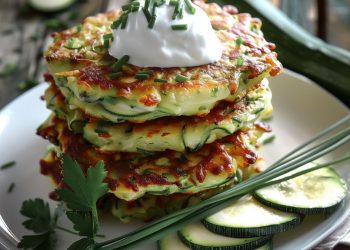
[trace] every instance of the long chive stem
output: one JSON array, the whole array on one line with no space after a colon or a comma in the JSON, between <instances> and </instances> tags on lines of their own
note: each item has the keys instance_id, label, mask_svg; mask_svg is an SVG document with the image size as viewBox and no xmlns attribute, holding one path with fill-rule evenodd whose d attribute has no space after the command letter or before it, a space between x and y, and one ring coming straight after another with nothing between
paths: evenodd
<instances>
[{"instance_id":1,"label":"long chive stem","mask_svg":"<svg viewBox=\"0 0 350 250\"><path fill-rule=\"evenodd\" d=\"M184 82L188 80L188 77L184 76L180 74L177 74L175 78L175 81L180 82Z\"/></svg>"},{"instance_id":2,"label":"long chive stem","mask_svg":"<svg viewBox=\"0 0 350 250\"><path fill-rule=\"evenodd\" d=\"M156 15L152 15L152 16L149 23L148 28L153 29L153 27L154 27L157 16Z\"/></svg>"},{"instance_id":3,"label":"long chive stem","mask_svg":"<svg viewBox=\"0 0 350 250\"><path fill-rule=\"evenodd\" d=\"M298 150L293 150L289 155L288 157L284 157L280 160L273 164L272 165L270 169L272 169L275 165L282 164L288 161L298 161L301 157L307 153L311 154L315 152L317 152L318 148L319 145L326 147L330 144L331 145L336 142L338 140L333 138L339 138L339 136L346 136L349 132L350 131L350 127L346 129L339 132L333 137L324 141L316 146L313 147L306 150L304 150L304 148L297 147ZM311 143L308 142L304 144L306 146L305 147L311 144ZM313 139L310 141L314 142L315 140ZM302 152L297 154L298 151L300 151ZM341 140L342 137L340 137Z\"/></svg>"},{"instance_id":4,"label":"long chive stem","mask_svg":"<svg viewBox=\"0 0 350 250\"><path fill-rule=\"evenodd\" d=\"M345 161L350 160L350 155L347 155L343 157L334 161L329 162L321 164L318 164L314 166L309 168L287 176L285 177L278 178L275 180L270 181L265 183L259 187L259 189L265 187L281 183L282 182L286 181L310 172L323 168L333 165L335 165Z\"/></svg>"},{"instance_id":5,"label":"long chive stem","mask_svg":"<svg viewBox=\"0 0 350 250\"><path fill-rule=\"evenodd\" d=\"M204 218L223 208L234 200L263 186L267 183L272 184L271 180L279 177L334 150L350 140L350 129L345 129L330 138L323 141L306 153L303 147L299 147L298 150L294 150L289 154L276 163L270 168L260 174L245 181L226 191L207 199L196 205L175 212L147 225L139 230L118 238L112 240L97 244L97 249L123 249L126 247L133 247L150 240L155 240L168 233L174 231L195 220ZM334 129L327 129L303 145L308 145L332 131ZM283 177L283 180L294 177L316 169L310 168L310 169L301 171L287 177ZM348 156L338 160L321 165L335 164L350 158ZM331 128L336 128L344 123L349 119L343 119ZM296 158L288 159L300 150L303 152L298 154Z\"/></svg>"},{"instance_id":6,"label":"long chive stem","mask_svg":"<svg viewBox=\"0 0 350 250\"><path fill-rule=\"evenodd\" d=\"M350 120L350 115L348 115L346 116L332 125L328 127L320 132L314 137L308 141L299 146L293 150L288 154L280 159L276 162L273 164L277 164L289 158L294 154L300 150L311 144L316 141L323 137L345 123Z\"/></svg>"}]
</instances>

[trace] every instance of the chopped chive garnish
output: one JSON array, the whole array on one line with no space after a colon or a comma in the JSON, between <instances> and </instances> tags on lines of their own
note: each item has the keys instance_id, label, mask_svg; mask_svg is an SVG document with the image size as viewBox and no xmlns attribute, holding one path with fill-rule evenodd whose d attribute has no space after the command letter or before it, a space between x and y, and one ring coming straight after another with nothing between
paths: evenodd
<instances>
[{"instance_id":1,"label":"chopped chive garnish","mask_svg":"<svg viewBox=\"0 0 350 250\"><path fill-rule=\"evenodd\" d=\"M78 33L82 31L82 24L80 24L76 26L77 30Z\"/></svg>"},{"instance_id":2,"label":"chopped chive garnish","mask_svg":"<svg viewBox=\"0 0 350 250\"><path fill-rule=\"evenodd\" d=\"M150 23L152 17L148 9L144 8L142 8L142 10L146 18L148 23Z\"/></svg>"},{"instance_id":3,"label":"chopped chive garnish","mask_svg":"<svg viewBox=\"0 0 350 250\"><path fill-rule=\"evenodd\" d=\"M135 12L139 11L140 6L132 6L130 10L132 11L130 12Z\"/></svg>"},{"instance_id":4,"label":"chopped chive garnish","mask_svg":"<svg viewBox=\"0 0 350 250\"><path fill-rule=\"evenodd\" d=\"M155 77L154 82L166 83L169 82L165 79L160 78L156 78Z\"/></svg>"},{"instance_id":5,"label":"chopped chive garnish","mask_svg":"<svg viewBox=\"0 0 350 250\"><path fill-rule=\"evenodd\" d=\"M177 74L175 78L176 81L179 82L184 82L188 80L188 77L186 77L180 74Z\"/></svg>"},{"instance_id":6,"label":"chopped chive garnish","mask_svg":"<svg viewBox=\"0 0 350 250\"><path fill-rule=\"evenodd\" d=\"M116 71L116 72L120 70L124 64L126 64L129 60L131 58L127 55L125 55L119 59L116 63L112 64L110 68L112 71Z\"/></svg>"},{"instance_id":7,"label":"chopped chive garnish","mask_svg":"<svg viewBox=\"0 0 350 250\"><path fill-rule=\"evenodd\" d=\"M152 16L149 22L148 28L153 29L153 27L154 27L157 16L156 15L152 15Z\"/></svg>"},{"instance_id":8,"label":"chopped chive garnish","mask_svg":"<svg viewBox=\"0 0 350 250\"><path fill-rule=\"evenodd\" d=\"M120 17L119 19L113 22L111 26L111 29L118 29L121 24L121 20L122 21Z\"/></svg>"},{"instance_id":9,"label":"chopped chive garnish","mask_svg":"<svg viewBox=\"0 0 350 250\"><path fill-rule=\"evenodd\" d=\"M180 8L178 16L179 19L183 19L183 4Z\"/></svg>"},{"instance_id":10,"label":"chopped chive garnish","mask_svg":"<svg viewBox=\"0 0 350 250\"><path fill-rule=\"evenodd\" d=\"M244 58L241 56L240 55L237 59L236 64L238 66L242 66L244 62Z\"/></svg>"},{"instance_id":11,"label":"chopped chive garnish","mask_svg":"<svg viewBox=\"0 0 350 250\"><path fill-rule=\"evenodd\" d=\"M149 74L142 74L138 73L135 75L135 79L144 80L149 78Z\"/></svg>"},{"instance_id":12,"label":"chopped chive garnish","mask_svg":"<svg viewBox=\"0 0 350 250\"><path fill-rule=\"evenodd\" d=\"M144 70L146 71L141 71L137 73L139 74L145 74L152 75L154 72L154 70Z\"/></svg>"},{"instance_id":13,"label":"chopped chive garnish","mask_svg":"<svg viewBox=\"0 0 350 250\"><path fill-rule=\"evenodd\" d=\"M122 6L122 10L125 11L131 10L132 12L132 8L135 7L139 8L140 6L140 2L136 1L134 1L130 3Z\"/></svg>"},{"instance_id":14,"label":"chopped chive garnish","mask_svg":"<svg viewBox=\"0 0 350 250\"><path fill-rule=\"evenodd\" d=\"M187 30L188 27L187 24L175 24L177 25L173 25L171 26L172 30Z\"/></svg>"},{"instance_id":15,"label":"chopped chive garnish","mask_svg":"<svg viewBox=\"0 0 350 250\"><path fill-rule=\"evenodd\" d=\"M123 73L119 71L120 72L117 72L109 74L109 78L112 80L120 77L120 75L121 77Z\"/></svg>"},{"instance_id":16,"label":"chopped chive garnish","mask_svg":"<svg viewBox=\"0 0 350 250\"><path fill-rule=\"evenodd\" d=\"M191 1L189 0L184 0L186 5L186 10L191 14L195 14L196 10L194 6L193 6Z\"/></svg>"},{"instance_id":17,"label":"chopped chive garnish","mask_svg":"<svg viewBox=\"0 0 350 250\"><path fill-rule=\"evenodd\" d=\"M262 144L265 145L270 143L274 141L276 137L277 136L273 135L263 140Z\"/></svg>"},{"instance_id":18,"label":"chopped chive garnish","mask_svg":"<svg viewBox=\"0 0 350 250\"><path fill-rule=\"evenodd\" d=\"M156 15L156 7L157 7L155 3L154 3L152 7L152 13L151 11L152 16Z\"/></svg>"},{"instance_id":19,"label":"chopped chive garnish","mask_svg":"<svg viewBox=\"0 0 350 250\"><path fill-rule=\"evenodd\" d=\"M105 48L109 48L110 46L110 41L113 41L113 35L114 34L111 33L103 35L104 45Z\"/></svg>"},{"instance_id":20,"label":"chopped chive garnish","mask_svg":"<svg viewBox=\"0 0 350 250\"><path fill-rule=\"evenodd\" d=\"M9 193L11 193L13 190L15 186L15 183L12 182L9 187L7 191Z\"/></svg>"},{"instance_id":21,"label":"chopped chive garnish","mask_svg":"<svg viewBox=\"0 0 350 250\"><path fill-rule=\"evenodd\" d=\"M145 3L144 8L148 10L150 4L150 0L146 0Z\"/></svg>"},{"instance_id":22,"label":"chopped chive garnish","mask_svg":"<svg viewBox=\"0 0 350 250\"><path fill-rule=\"evenodd\" d=\"M240 37L236 39L236 44L239 45L243 44L243 39Z\"/></svg>"},{"instance_id":23,"label":"chopped chive garnish","mask_svg":"<svg viewBox=\"0 0 350 250\"><path fill-rule=\"evenodd\" d=\"M122 18L121 23L121 29L125 29L127 24L128 16L129 15L125 14L120 18Z\"/></svg>"},{"instance_id":24,"label":"chopped chive garnish","mask_svg":"<svg viewBox=\"0 0 350 250\"><path fill-rule=\"evenodd\" d=\"M180 6L181 2L179 1L178 0L175 6L172 18L174 21L178 15L180 11Z\"/></svg>"},{"instance_id":25,"label":"chopped chive garnish","mask_svg":"<svg viewBox=\"0 0 350 250\"><path fill-rule=\"evenodd\" d=\"M172 6L176 6L176 5L178 1L179 0L170 0L170 3L168 3Z\"/></svg>"},{"instance_id":26,"label":"chopped chive garnish","mask_svg":"<svg viewBox=\"0 0 350 250\"><path fill-rule=\"evenodd\" d=\"M163 3L164 5L166 1L164 0L156 0L154 4L156 7L159 7L163 5Z\"/></svg>"},{"instance_id":27,"label":"chopped chive garnish","mask_svg":"<svg viewBox=\"0 0 350 250\"><path fill-rule=\"evenodd\" d=\"M1 166L0 169L3 170L10 168L14 166L15 166L16 162L15 161L11 161L11 162L6 163Z\"/></svg>"},{"instance_id":28,"label":"chopped chive garnish","mask_svg":"<svg viewBox=\"0 0 350 250\"><path fill-rule=\"evenodd\" d=\"M108 34L103 35L103 39L107 39L105 40L109 39L113 39L113 34L112 33L108 33Z\"/></svg>"}]
</instances>

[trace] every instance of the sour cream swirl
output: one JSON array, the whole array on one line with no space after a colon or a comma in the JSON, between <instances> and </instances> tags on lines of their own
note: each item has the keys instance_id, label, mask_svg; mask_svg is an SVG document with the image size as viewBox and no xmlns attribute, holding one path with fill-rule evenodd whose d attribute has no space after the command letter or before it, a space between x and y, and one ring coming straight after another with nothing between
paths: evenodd
<instances>
[{"instance_id":1,"label":"sour cream swirl","mask_svg":"<svg viewBox=\"0 0 350 250\"><path fill-rule=\"evenodd\" d=\"M193 5L196 10L195 15L184 10L182 19L178 18L174 20L172 18L174 11L174 6L169 5L169 0L164 4L156 9L156 22L152 29L148 28L148 23L146 18L141 9L136 12L131 12L128 17L127 24L125 29L117 28L113 33L114 39L109 49L110 55L118 59L125 55L130 55L129 63L141 67L160 67L164 68L175 67L184 67L197 66L212 63L219 60L222 56L223 48L211 25L210 21L206 13L202 9L197 6ZM173 30L171 26L186 24L187 30ZM143 7L144 2L140 1Z\"/></svg>"}]
</instances>

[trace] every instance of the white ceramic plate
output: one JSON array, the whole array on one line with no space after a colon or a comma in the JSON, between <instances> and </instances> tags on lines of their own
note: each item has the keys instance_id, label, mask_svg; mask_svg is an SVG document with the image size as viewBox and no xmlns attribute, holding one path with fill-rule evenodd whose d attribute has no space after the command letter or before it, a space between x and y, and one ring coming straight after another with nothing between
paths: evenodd
<instances>
[{"instance_id":1,"label":"white ceramic plate","mask_svg":"<svg viewBox=\"0 0 350 250\"><path fill-rule=\"evenodd\" d=\"M44 177L39 174L39 160L45 152L48 143L34 134L37 128L49 114L40 98L46 86L41 85L26 93L4 108L0 113L0 164L15 160L15 167L0 172L0 215L13 233L14 238L21 238L22 234L30 234L21 224L25 219L19 212L22 202L27 199L39 197L48 200L47 195L52 189L51 183ZM273 91L274 116L271 124L277 137L275 141L266 147L263 153L270 162L280 157L315 134L349 113L348 109L335 98L305 78L290 72L287 72L270 80ZM350 202L348 197L343 206L330 216L326 218L322 217L311 217L296 229L280 235L274 238L275 249L304 249L313 247L338 227L343 220L347 217L350 211ZM120 223L115 218L104 218L102 222L102 232L109 238L123 234L138 226L137 223L125 225ZM59 249L64 249L74 240L74 236L59 232ZM349 185L350 171L346 171L345 164L338 166L339 172ZM0 249L4 248L15 249L4 237L0 235ZM350 144L346 144L339 152L331 154L330 158L334 158L343 151L350 149ZM70 229L70 223L66 220L60 220L59 224ZM13 181L16 185L12 193L8 194L7 189ZM156 249L154 243L138 249ZM53 208L55 202L50 202Z\"/></svg>"}]
</instances>

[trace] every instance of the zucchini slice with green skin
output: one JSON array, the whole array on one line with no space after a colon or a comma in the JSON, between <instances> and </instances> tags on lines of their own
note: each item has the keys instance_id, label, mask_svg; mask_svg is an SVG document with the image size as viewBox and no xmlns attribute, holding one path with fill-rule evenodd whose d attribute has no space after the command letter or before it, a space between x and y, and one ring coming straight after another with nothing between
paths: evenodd
<instances>
[{"instance_id":1,"label":"zucchini slice with green skin","mask_svg":"<svg viewBox=\"0 0 350 250\"><path fill-rule=\"evenodd\" d=\"M188 246L183 243L177 235L176 233L172 233L159 240L157 243L158 243L158 250L192 250ZM271 250L272 248L272 241L269 241L269 242L262 246L258 248L255 249L257 250Z\"/></svg>"},{"instance_id":2,"label":"zucchini slice with green skin","mask_svg":"<svg viewBox=\"0 0 350 250\"><path fill-rule=\"evenodd\" d=\"M46 0L29 0L29 3L31 7L39 11L46 12L54 12L62 10L68 7L74 3L75 3L75 0L56 0L52 1Z\"/></svg>"},{"instance_id":3,"label":"zucchini slice with green skin","mask_svg":"<svg viewBox=\"0 0 350 250\"><path fill-rule=\"evenodd\" d=\"M230 206L209 217L205 218L202 222L209 230L215 233L231 237L242 237L240 238L251 237L264 236L287 231L293 228L301 223L303 218L299 215L294 213L289 213L281 211L265 206L254 199L251 195L248 195L235 202Z\"/></svg>"},{"instance_id":4,"label":"zucchini slice with green skin","mask_svg":"<svg viewBox=\"0 0 350 250\"><path fill-rule=\"evenodd\" d=\"M341 179L337 173L331 168L325 168L316 170L286 181L254 191L253 195L257 200L266 205L274 208L289 212L293 212L303 214L308 214L331 213L341 204L347 193L347 187L343 179Z\"/></svg>"},{"instance_id":5,"label":"zucchini slice with green skin","mask_svg":"<svg viewBox=\"0 0 350 250\"><path fill-rule=\"evenodd\" d=\"M180 239L189 247L194 250L228 250L235 249L244 250L255 249L265 244L271 240L271 236L256 237L248 238L234 238L221 235L213 233L206 229L202 223L198 222L187 226L178 233Z\"/></svg>"}]
</instances>

